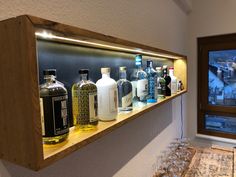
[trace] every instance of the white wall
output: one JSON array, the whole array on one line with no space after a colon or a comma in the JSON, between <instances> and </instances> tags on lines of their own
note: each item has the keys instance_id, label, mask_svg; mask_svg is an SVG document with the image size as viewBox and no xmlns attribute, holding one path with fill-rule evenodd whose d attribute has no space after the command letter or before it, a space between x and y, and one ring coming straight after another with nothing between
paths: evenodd
<instances>
[{"instance_id":1,"label":"white wall","mask_svg":"<svg viewBox=\"0 0 236 177\"><path fill-rule=\"evenodd\" d=\"M218 34L235 33L236 31L236 25L235 21L236 13L235 9L236 5L236 0L193 0L192 3L192 12L189 17L188 30L187 46L189 66L189 75L188 73L189 81L189 91L187 95L187 114L188 120L187 118L188 136L194 137L197 131L197 71L197 37L209 36Z\"/></svg>"},{"instance_id":2,"label":"white wall","mask_svg":"<svg viewBox=\"0 0 236 177\"><path fill-rule=\"evenodd\" d=\"M146 1L140 0L119 0L115 1L103 0L55 0L47 1L25 0L13 1L0 0L0 20L15 16L22 14L29 14L95 31L122 38L181 53L185 54L185 48L187 21L187 17L172 0L150 0ZM96 177L108 177L112 176L121 177L146 177L151 175L152 171L152 164L154 164L156 156L173 138L179 136L180 132L180 97L154 110L146 114L93 143L72 154L52 165L38 172L31 171L4 161L0 161L0 177Z\"/></svg>"}]
</instances>

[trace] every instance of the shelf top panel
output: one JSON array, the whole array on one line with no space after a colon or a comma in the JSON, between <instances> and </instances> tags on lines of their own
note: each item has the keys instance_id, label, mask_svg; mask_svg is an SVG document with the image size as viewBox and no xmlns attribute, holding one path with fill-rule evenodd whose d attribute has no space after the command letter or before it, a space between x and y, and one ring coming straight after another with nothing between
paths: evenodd
<instances>
[{"instance_id":1,"label":"shelf top panel","mask_svg":"<svg viewBox=\"0 0 236 177\"><path fill-rule=\"evenodd\" d=\"M184 55L153 47L122 39L103 34L76 27L40 18L29 15L24 15L24 17L28 18L31 22L35 29L35 33L37 38L54 41L59 42L67 43L77 45L87 46L91 47L117 51L121 51L129 53L137 54L141 54L149 56L172 59L186 59L188 58Z\"/></svg>"}]
</instances>

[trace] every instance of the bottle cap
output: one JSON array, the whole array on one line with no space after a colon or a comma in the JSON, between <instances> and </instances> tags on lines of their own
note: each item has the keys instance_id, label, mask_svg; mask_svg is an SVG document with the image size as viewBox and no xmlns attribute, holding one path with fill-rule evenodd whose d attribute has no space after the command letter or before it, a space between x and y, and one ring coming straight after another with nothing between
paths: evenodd
<instances>
[{"instance_id":1,"label":"bottle cap","mask_svg":"<svg viewBox=\"0 0 236 177\"><path fill-rule=\"evenodd\" d=\"M89 72L89 70L87 69L80 69L79 72L79 74L88 74Z\"/></svg>"},{"instance_id":2,"label":"bottle cap","mask_svg":"<svg viewBox=\"0 0 236 177\"><path fill-rule=\"evenodd\" d=\"M47 69L43 71L43 75L52 75L56 76L56 69Z\"/></svg>"},{"instance_id":3,"label":"bottle cap","mask_svg":"<svg viewBox=\"0 0 236 177\"><path fill-rule=\"evenodd\" d=\"M120 69L118 70L122 71L126 71L126 67L124 66L118 68Z\"/></svg>"},{"instance_id":4,"label":"bottle cap","mask_svg":"<svg viewBox=\"0 0 236 177\"><path fill-rule=\"evenodd\" d=\"M110 68L101 68L101 73L104 74L110 73Z\"/></svg>"},{"instance_id":5,"label":"bottle cap","mask_svg":"<svg viewBox=\"0 0 236 177\"><path fill-rule=\"evenodd\" d=\"M174 70L174 67L169 67L169 70Z\"/></svg>"},{"instance_id":6,"label":"bottle cap","mask_svg":"<svg viewBox=\"0 0 236 177\"><path fill-rule=\"evenodd\" d=\"M142 65L142 56L143 55L139 54L135 56L135 65L137 66Z\"/></svg>"}]
</instances>

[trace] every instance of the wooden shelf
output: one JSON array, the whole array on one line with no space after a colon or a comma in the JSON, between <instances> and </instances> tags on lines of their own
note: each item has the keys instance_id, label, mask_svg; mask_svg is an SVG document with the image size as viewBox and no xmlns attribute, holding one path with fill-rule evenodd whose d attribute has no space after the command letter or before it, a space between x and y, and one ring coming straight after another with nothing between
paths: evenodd
<instances>
[{"instance_id":1,"label":"wooden shelf","mask_svg":"<svg viewBox=\"0 0 236 177\"><path fill-rule=\"evenodd\" d=\"M0 158L11 162L34 170L38 170L47 166L86 145L92 142L145 113L152 110L180 95L187 91L187 57L184 55L117 38L67 25L27 15L21 16L5 20L0 22L0 49L1 53L0 58L1 63L0 68L0 81L1 85L0 100ZM53 40L51 36L45 36L47 40L51 40L54 42L69 46L82 46L92 49L107 50L110 52L121 52L131 54L141 54L147 57L158 57L169 61L175 68L175 73L176 77L182 80L185 90L158 102L155 104L151 104L139 109L126 114L120 113L116 121L108 122L100 122L96 131L90 132L81 132L71 127L69 137L67 141L57 145L43 145L42 140L42 133L39 98L39 64L38 60L39 52L37 44L38 38L37 33L43 34L42 32L55 35ZM112 62L112 59L107 62Z\"/></svg>"},{"instance_id":2,"label":"wooden shelf","mask_svg":"<svg viewBox=\"0 0 236 177\"><path fill-rule=\"evenodd\" d=\"M178 92L178 93L161 100L160 99L158 103L150 104L138 109L136 109L128 113L120 113L117 118L117 120L109 122L99 122L97 129L97 130L93 131L83 132L76 130L73 126L70 130L70 134L69 137L67 141L63 143L55 145L44 145L43 150L44 148L44 153L45 165L47 165L61 158L62 158L68 154L102 137L116 129L127 123L132 120L137 118L141 115L152 110L161 105L165 103L186 92L186 90L182 90L184 91Z\"/></svg>"}]
</instances>

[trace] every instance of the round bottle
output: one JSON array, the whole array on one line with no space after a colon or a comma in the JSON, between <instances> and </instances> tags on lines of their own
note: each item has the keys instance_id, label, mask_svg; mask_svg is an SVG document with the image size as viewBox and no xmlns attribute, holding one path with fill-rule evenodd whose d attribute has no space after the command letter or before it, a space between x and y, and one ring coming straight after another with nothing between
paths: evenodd
<instances>
[{"instance_id":1,"label":"round bottle","mask_svg":"<svg viewBox=\"0 0 236 177\"><path fill-rule=\"evenodd\" d=\"M46 144L55 144L63 141L67 139L69 132L68 117L67 112L68 98L68 94L66 88L61 83L56 80L56 70L54 69L47 69L49 70L44 70L44 78L46 82L40 86L40 100L41 116L42 128L43 142Z\"/></svg>"},{"instance_id":2,"label":"round bottle","mask_svg":"<svg viewBox=\"0 0 236 177\"><path fill-rule=\"evenodd\" d=\"M115 120L117 116L118 110L118 99L117 84L115 80L110 78L110 68L101 68L102 78L100 79L96 82L98 97L98 116L99 120L104 121L108 121Z\"/></svg>"}]
</instances>

